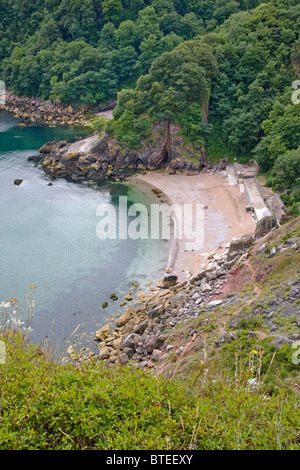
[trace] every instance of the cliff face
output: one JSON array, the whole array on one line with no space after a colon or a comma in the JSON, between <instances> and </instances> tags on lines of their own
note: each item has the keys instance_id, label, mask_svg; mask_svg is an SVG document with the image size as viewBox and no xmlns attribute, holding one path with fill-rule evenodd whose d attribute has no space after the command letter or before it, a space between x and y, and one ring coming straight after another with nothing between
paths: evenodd
<instances>
[{"instance_id":1,"label":"cliff face","mask_svg":"<svg viewBox=\"0 0 300 470\"><path fill-rule=\"evenodd\" d=\"M142 142L139 149L131 149L114 139L109 138L103 134L88 147L84 141L76 146L77 151L73 153L74 146L65 142L48 142L41 148L38 156L30 157L30 160L35 160L40 162L46 174L53 178L69 178L75 181L82 181L86 180L98 182L106 180L120 181L138 172L163 168L171 173L182 172L189 174L198 174L206 164L204 149L187 143L180 133L180 129L172 124L168 126L166 122L155 123L150 139Z\"/></svg>"}]
</instances>

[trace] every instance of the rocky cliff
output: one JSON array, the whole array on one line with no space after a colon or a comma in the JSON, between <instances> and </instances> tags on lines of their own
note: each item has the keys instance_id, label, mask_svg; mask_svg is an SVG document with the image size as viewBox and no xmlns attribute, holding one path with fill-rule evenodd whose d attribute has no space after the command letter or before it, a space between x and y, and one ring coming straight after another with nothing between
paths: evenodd
<instances>
[{"instance_id":1,"label":"rocky cliff","mask_svg":"<svg viewBox=\"0 0 300 470\"><path fill-rule=\"evenodd\" d=\"M61 142L47 142L40 150L39 155L28 158L41 164L46 174L53 178L66 178L75 181L86 181L99 182L107 180L116 181L122 181L133 174L146 170L154 170L164 167L171 173L182 172L189 174L197 174L206 166L205 151L201 147L188 144L180 133L180 129L171 125L168 133L164 122L155 124L151 137L145 141L141 142L141 146L137 149L129 149L116 140L110 138L104 134L93 140L93 144L87 147L84 142L76 147L78 151L73 152L74 146L65 141Z\"/></svg>"}]
</instances>

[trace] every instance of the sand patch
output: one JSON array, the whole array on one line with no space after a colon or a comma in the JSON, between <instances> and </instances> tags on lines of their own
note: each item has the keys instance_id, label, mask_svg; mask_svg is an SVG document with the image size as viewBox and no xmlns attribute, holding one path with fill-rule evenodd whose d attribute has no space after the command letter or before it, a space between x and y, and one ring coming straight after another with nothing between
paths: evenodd
<instances>
[{"instance_id":1,"label":"sand patch","mask_svg":"<svg viewBox=\"0 0 300 470\"><path fill-rule=\"evenodd\" d=\"M156 188L165 194L170 204L202 204L204 213L203 221L204 227L204 233L203 244L192 251L190 241L185 239L179 239L176 244L176 255L170 270L181 278L185 279L189 277L190 273L195 273L203 270L205 264L209 262L204 255L211 252L218 253L224 253L227 245L233 238L248 234L253 235L256 225L250 213L246 211L247 201L245 194L238 185L232 185L227 178L227 173L215 174L201 173L197 175L173 175L163 172L147 172L146 174L133 177L132 181L142 182Z\"/></svg>"}]
</instances>

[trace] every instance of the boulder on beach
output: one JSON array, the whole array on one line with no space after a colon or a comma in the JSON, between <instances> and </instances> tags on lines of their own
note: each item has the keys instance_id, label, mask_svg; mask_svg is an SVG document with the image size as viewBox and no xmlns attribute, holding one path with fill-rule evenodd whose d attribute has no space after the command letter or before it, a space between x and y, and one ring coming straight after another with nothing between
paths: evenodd
<instances>
[{"instance_id":1,"label":"boulder on beach","mask_svg":"<svg viewBox=\"0 0 300 470\"><path fill-rule=\"evenodd\" d=\"M58 142L52 141L44 144L39 150L40 153L51 153Z\"/></svg>"},{"instance_id":2,"label":"boulder on beach","mask_svg":"<svg viewBox=\"0 0 300 470\"><path fill-rule=\"evenodd\" d=\"M230 244L228 251L228 253L243 251L247 250L252 244L254 240L252 236L251 235L247 235L237 239L233 239Z\"/></svg>"},{"instance_id":3,"label":"boulder on beach","mask_svg":"<svg viewBox=\"0 0 300 470\"><path fill-rule=\"evenodd\" d=\"M264 217L258 221L255 232L255 238L260 238L268 234L277 224L276 218L273 216L266 216Z\"/></svg>"},{"instance_id":4,"label":"boulder on beach","mask_svg":"<svg viewBox=\"0 0 300 470\"><path fill-rule=\"evenodd\" d=\"M123 326L131 319L134 312L134 311L135 310L130 308L126 310L126 311L120 318L116 320L116 325L117 327L121 327Z\"/></svg>"},{"instance_id":5,"label":"boulder on beach","mask_svg":"<svg viewBox=\"0 0 300 470\"><path fill-rule=\"evenodd\" d=\"M178 278L176 275L168 275L170 276L166 276L161 280L157 282L157 287L167 289L174 286L177 282Z\"/></svg>"},{"instance_id":6,"label":"boulder on beach","mask_svg":"<svg viewBox=\"0 0 300 470\"><path fill-rule=\"evenodd\" d=\"M111 325L107 324L100 329L96 332L96 339L99 341L101 341L108 337L110 333L110 326Z\"/></svg>"}]
</instances>

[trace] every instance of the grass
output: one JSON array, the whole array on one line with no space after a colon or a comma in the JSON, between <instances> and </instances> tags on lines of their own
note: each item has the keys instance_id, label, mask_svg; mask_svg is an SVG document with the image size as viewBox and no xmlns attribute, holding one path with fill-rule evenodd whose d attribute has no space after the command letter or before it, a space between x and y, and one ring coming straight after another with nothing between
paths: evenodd
<instances>
[{"instance_id":1,"label":"grass","mask_svg":"<svg viewBox=\"0 0 300 470\"><path fill-rule=\"evenodd\" d=\"M62 365L45 358L41 349L24 341L19 334L7 334L0 338L5 341L7 352L6 364L0 366L1 390L0 423L0 450L72 450L95 449L109 450L184 449L214 450L249 449L299 449L300 430L299 425L299 398L282 388L271 394L263 387L254 389L249 386L249 379L253 374L248 365L238 368L238 375L231 374L223 367L218 371L198 365L194 360L191 381L164 378L130 367L109 369L97 362L91 362L76 368L73 364Z\"/></svg>"}]
</instances>

